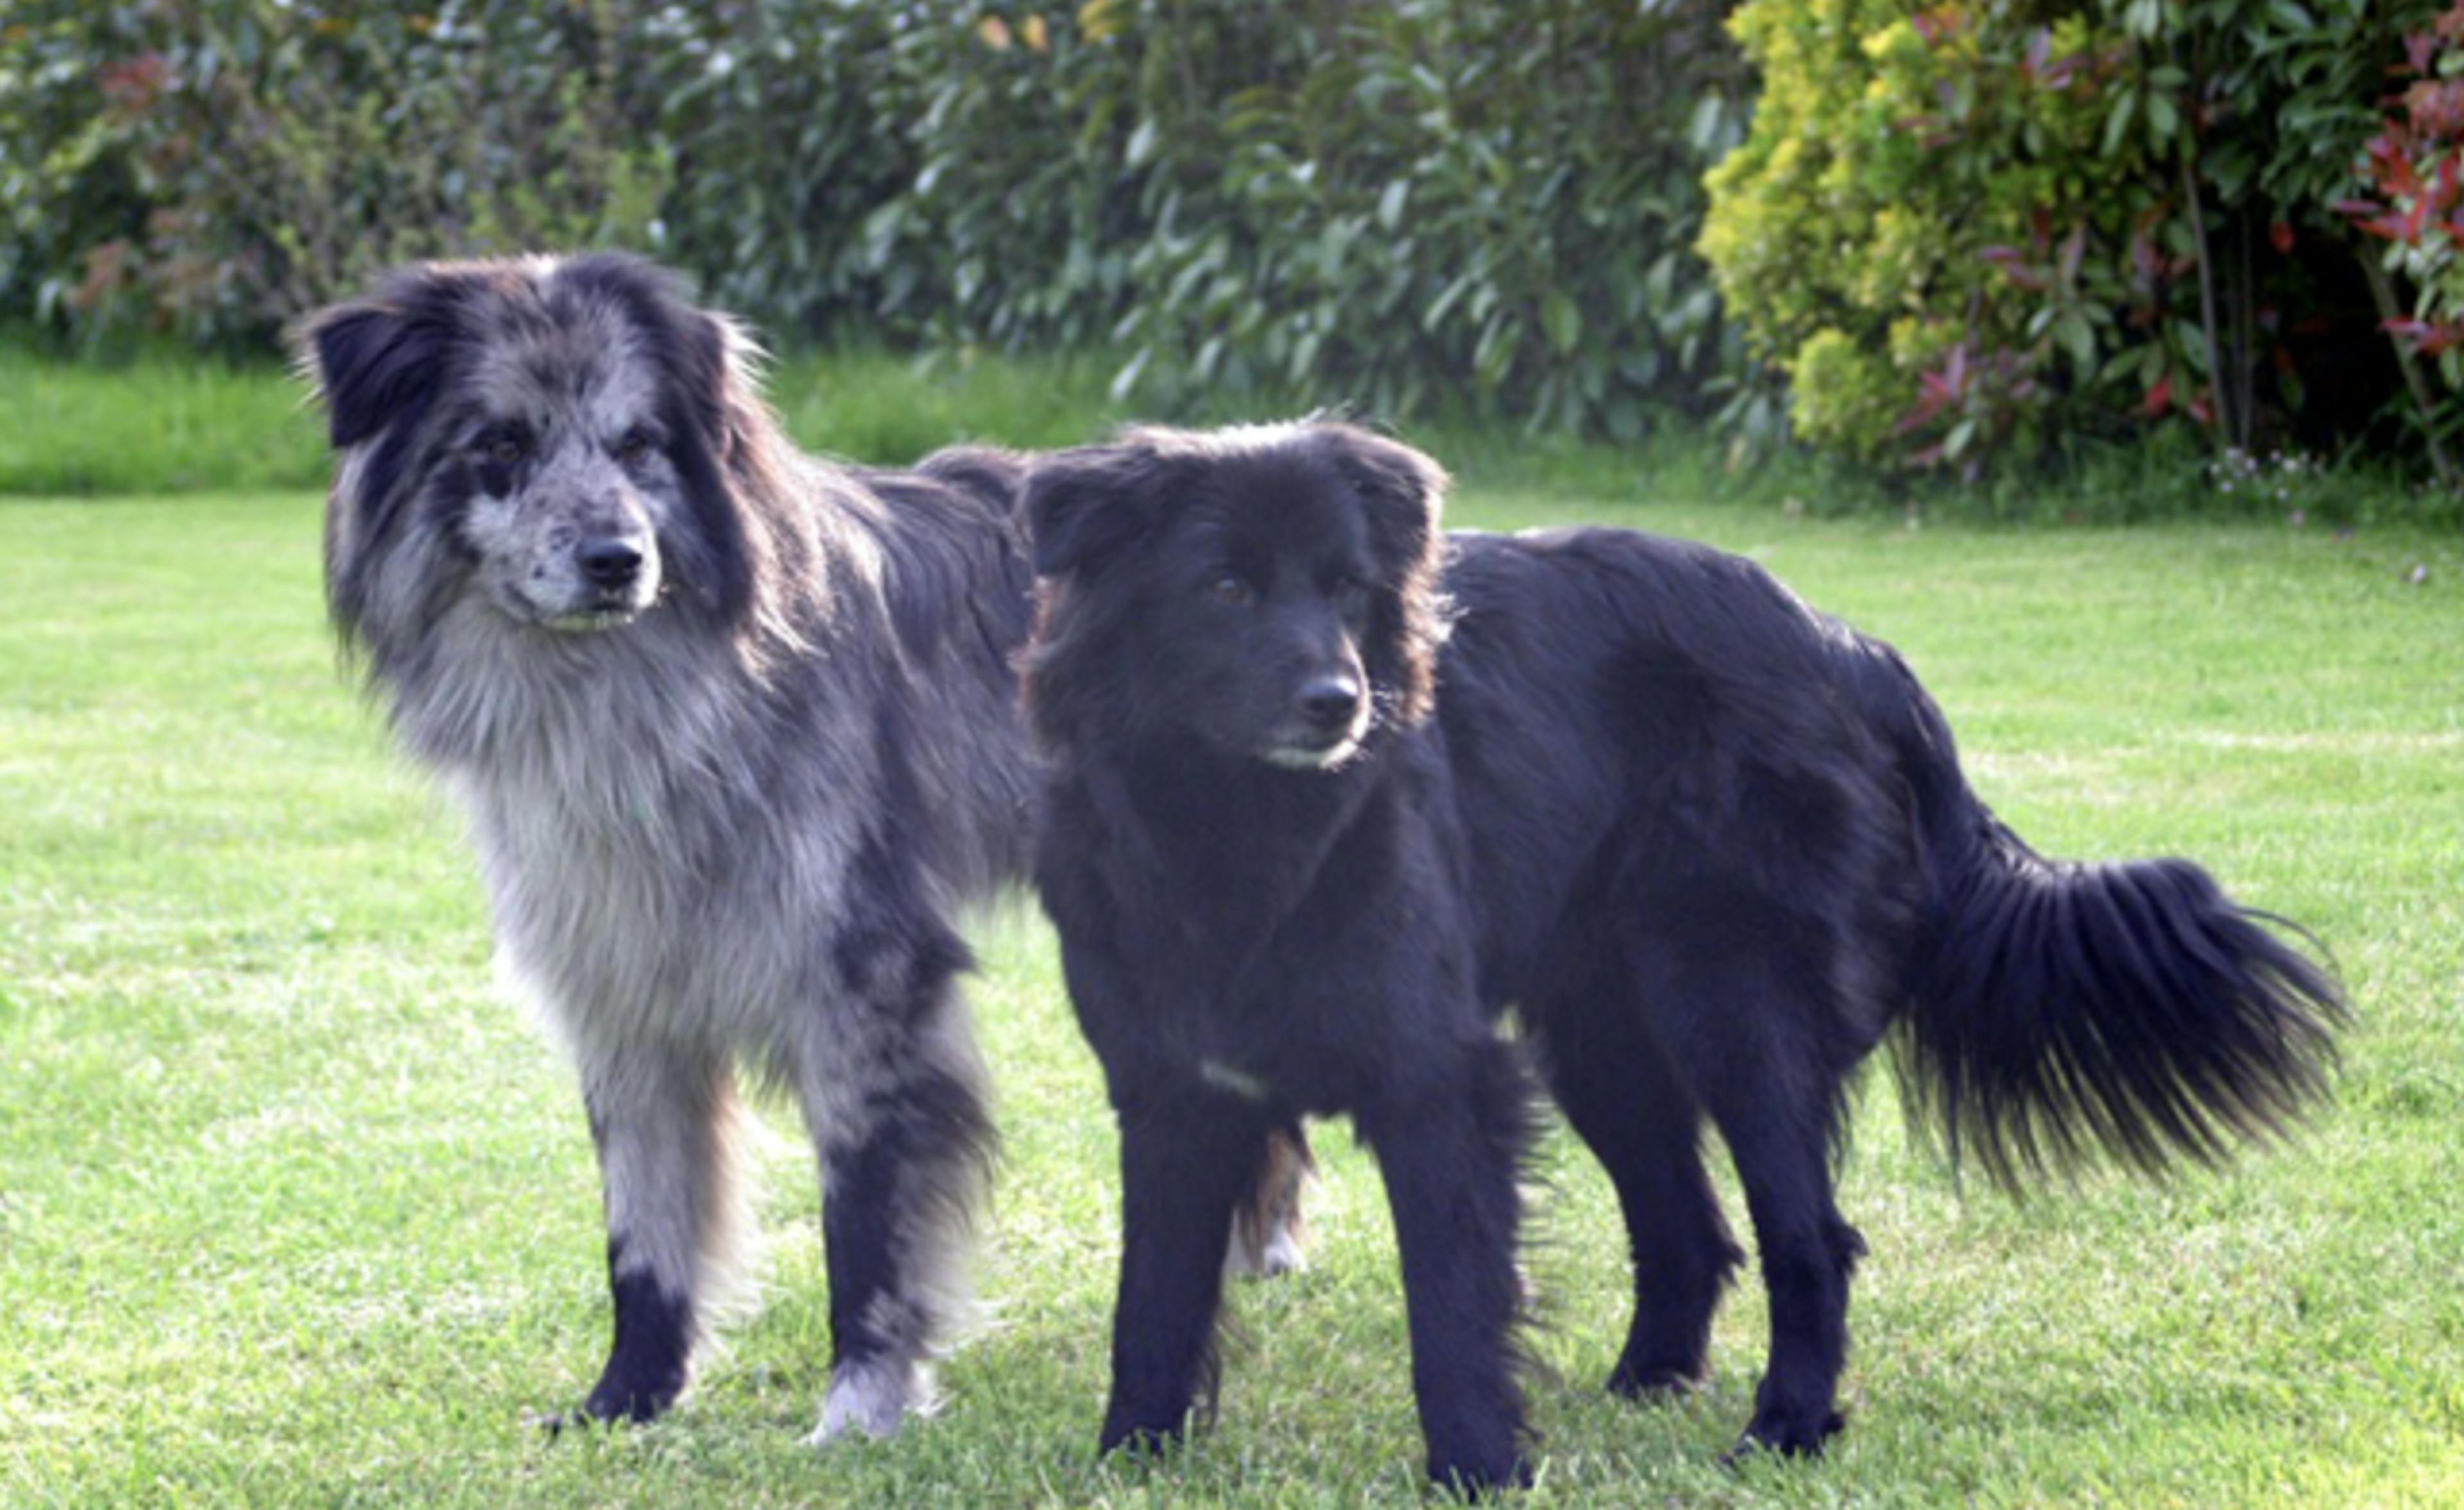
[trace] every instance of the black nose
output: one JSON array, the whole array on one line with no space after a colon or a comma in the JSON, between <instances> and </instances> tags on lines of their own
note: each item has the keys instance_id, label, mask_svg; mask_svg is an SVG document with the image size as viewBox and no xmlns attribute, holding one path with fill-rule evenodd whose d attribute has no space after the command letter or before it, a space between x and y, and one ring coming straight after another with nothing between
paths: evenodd
<instances>
[{"instance_id":1,"label":"black nose","mask_svg":"<svg viewBox=\"0 0 2464 1510\"><path fill-rule=\"evenodd\" d=\"M1355 716L1361 699L1361 690L1356 681L1349 675L1333 674L1312 679L1301 689L1298 699L1300 712L1314 728L1331 732L1346 729Z\"/></svg>"},{"instance_id":2,"label":"black nose","mask_svg":"<svg viewBox=\"0 0 2464 1510\"><path fill-rule=\"evenodd\" d=\"M608 536L588 539L578 548L577 558L581 572L592 586L605 590L622 589L633 581L643 562L643 552L631 537Z\"/></svg>"}]
</instances>

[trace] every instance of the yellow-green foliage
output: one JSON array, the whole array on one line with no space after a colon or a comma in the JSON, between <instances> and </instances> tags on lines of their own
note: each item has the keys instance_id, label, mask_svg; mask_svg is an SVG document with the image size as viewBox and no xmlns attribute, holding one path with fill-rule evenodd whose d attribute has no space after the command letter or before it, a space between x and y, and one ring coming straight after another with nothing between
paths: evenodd
<instances>
[{"instance_id":1,"label":"yellow-green foliage","mask_svg":"<svg viewBox=\"0 0 2464 1510\"><path fill-rule=\"evenodd\" d=\"M2101 82L2129 59L2099 44L2083 5L1914 4L1907 0L1749 0L1731 17L1731 30L1762 75L1763 89L1749 141L1709 173L1710 207L1700 244L1731 316L1760 355L1792 379L1792 421L1805 438L1867 460L1897 445L1899 422L1920 400L1919 375L1956 344L2002 362L1995 403L2015 406L1990 421L2006 428L2048 392L2026 379L2065 359L2080 381L2093 377L2113 317L2109 297L2081 297L2081 278L2102 275L2057 244L2078 230L2083 247L2118 248L2145 194L2137 141L2101 142L2106 107ZM1946 413L1953 454L1983 438ZM2035 265L2024 289L2009 271L2013 260Z\"/></svg>"}]
</instances>

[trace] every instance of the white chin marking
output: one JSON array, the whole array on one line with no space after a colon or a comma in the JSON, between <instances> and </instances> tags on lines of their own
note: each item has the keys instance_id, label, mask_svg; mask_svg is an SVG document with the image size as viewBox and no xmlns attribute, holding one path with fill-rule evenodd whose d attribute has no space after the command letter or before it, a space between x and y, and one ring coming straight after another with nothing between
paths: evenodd
<instances>
[{"instance_id":1,"label":"white chin marking","mask_svg":"<svg viewBox=\"0 0 2464 1510\"><path fill-rule=\"evenodd\" d=\"M1286 746L1271 747L1262 752L1260 756L1265 763L1284 769L1304 771L1331 769L1345 762L1357 753L1359 746L1357 739L1347 739L1335 745L1320 748Z\"/></svg>"},{"instance_id":2,"label":"white chin marking","mask_svg":"<svg viewBox=\"0 0 2464 1510\"><path fill-rule=\"evenodd\" d=\"M559 633L581 634L601 632L626 626L639 617L639 611L627 609L565 613L541 620L542 626Z\"/></svg>"},{"instance_id":3,"label":"white chin marking","mask_svg":"<svg viewBox=\"0 0 2464 1510\"><path fill-rule=\"evenodd\" d=\"M833 1376L825 1400L820 1424L807 1441L822 1446L854 1434L876 1441L896 1433L908 1413L929 1413L929 1382L921 1363L872 1360L840 1368Z\"/></svg>"}]
</instances>

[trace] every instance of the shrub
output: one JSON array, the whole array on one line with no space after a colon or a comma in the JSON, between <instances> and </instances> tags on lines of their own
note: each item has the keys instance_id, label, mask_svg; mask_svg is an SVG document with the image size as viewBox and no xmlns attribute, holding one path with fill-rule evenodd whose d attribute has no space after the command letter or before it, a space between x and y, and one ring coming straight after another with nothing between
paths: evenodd
<instances>
[{"instance_id":1,"label":"shrub","mask_svg":"<svg viewBox=\"0 0 2464 1510\"><path fill-rule=\"evenodd\" d=\"M2387 241L2379 283L2386 326L2404 348L2418 418L2443 477L2453 482L2457 472L2445 449L2464 423L2464 3L2441 12L2429 27L2406 36L2406 60L2395 72L2409 82L2394 103L2401 108L2366 144L2357 169L2372 195L2339 205L2367 235ZM2400 276L2414 292L2410 311L2400 314L2385 273ZM2424 357L2436 379L2435 392L2417 359Z\"/></svg>"},{"instance_id":2,"label":"shrub","mask_svg":"<svg viewBox=\"0 0 2464 1510\"><path fill-rule=\"evenodd\" d=\"M1741 136L1748 92L1738 58L1717 34L1724 6L1685 0L1611 8L1577 0L1401 2L1387 7L1316 4L1299 26L1250 11L1221 27L1251 33L1243 46L1146 22L1143 43L1187 78L1214 60L1226 108L1209 130L1174 129L1173 117L1155 117L1157 162L1143 193L1149 232L1132 264L1140 297L1122 329L1135 372L1181 388L1268 383L1352 394L1384 410L1412 410L1443 390L1473 411L1632 437L1657 403L1701 407L1737 362L1692 244L1702 212L1701 171Z\"/></svg>"},{"instance_id":3,"label":"shrub","mask_svg":"<svg viewBox=\"0 0 2464 1510\"><path fill-rule=\"evenodd\" d=\"M1857 457L1977 467L1999 449L2035 453L2060 437L2110 437L2186 421L2242 449L2299 426L2309 398L2289 331L2327 315L2352 266L2327 208L2366 124L2375 50L2422 2L2243 0L1749 0L1732 29L1763 75L1764 95L1748 142L1712 171L1703 248L1729 310L1760 353L1793 380L1792 415L1799 434Z\"/></svg>"},{"instance_id":4,"label":"shrub","mask_svg":"<svg viewBox=\"0 0 2464 1510\"><path fill-rule=\"evenodd\" d=\"M1089 0L1065 10L1014 0L728 0L699 8L601 0L539 10L489 0L344 7L309 0L55 10L0 40L0 69L52 82L0 119L86 207L57 236L37 235L24 208L41 196L9 180L10 253L86 332L118 308L209 342L258 344L279 319L407 257L618 240L683 263L719 298L792 339L846 332L964 348L1118 348L1118 392L1164 407L1342 396L1394 413L1429 405L1633 436L1658 405L1701 408L1731 396L1739 357L1694 252L1704 165L1742 135L1749 92L1739 57L1718 31L1726 0L1406 0L1385 7L1342 0Z\"/></svg>"},{"instance_id":5,"label":"shrub","mask_svg":"<svg viewBox=\"0 0 2464 1510\"><path fill-rule=\"evenodd\" d=\"M6 118L12 159L39 164L8 188L14 209L60 192L83 206L69 240L17 238L13 290L31 278L38 290L27 312L96 330L132 323L172 329L207 344L263 349L281 320L362 285L379 270L409 259L639 238L666 184L659 151L634 146L617 7L602 2L543 9L498 0L342 5L304 0L193 0L193 4L55 8L48 17L0 32L0 67L37 77L45 93ZM61 136L60 119L83 112L84 125Z\"/></svg>"}]
</instances>

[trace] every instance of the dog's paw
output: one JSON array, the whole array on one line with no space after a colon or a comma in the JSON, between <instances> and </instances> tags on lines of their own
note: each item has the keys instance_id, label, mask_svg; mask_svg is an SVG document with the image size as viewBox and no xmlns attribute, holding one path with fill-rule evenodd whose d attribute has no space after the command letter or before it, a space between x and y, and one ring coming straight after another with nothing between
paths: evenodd
<instances>
[{"instance_id":1,"label":"dog's paw","mask_svg":"<svg viewBox=\"0 0 2464 1510\"><path fill-rule=\"evenodd\" d=\"M1611 1393L1635 1402L1654 1404L1675 1401L1702 1388L1705 1371L1698 1365L1653 1363L1630 1363L1621 1361L1606 1381L1605 1389Z\"/></svg>"},{"instance_id":2,"label":"dog's paw","mask_svg":"<svg viewBox=\"0 0 2464 1510\"><path fill-rule=\"evenodd\" d=\"M1735 1446L1721 1456L1720 1465L1732 1470L1749 1459L1770 1453L1792 1458L1808 1459L1820 1456L1829 1438L1842 1430L1846 1419L1840 1412L1829 1411L1798 1418L1768 1411L1758 1412Z\"/></svg>"},{"instance_id":3,"label":"dog's paw","mask_svg":"<svg viewBox=\"0 0 2464 1510\"><path fill-rule=\"evenodd\" d=\"M1507 1492L1531 1488L1534 1477L1529 1460L1518 1452L1501 1455L1473 1460L1441 1462L1433 1458L1429 1465L1429 1478L1434 1489L1466 1502L1487 1502Z\"/></svg>"},{"instance_id":4,"label":"dog's paw","mask_svg":"<svg viewBox=\"0 0 2464 1510\"><path fill-rule=\"evenodd\" d=\"M909 1414L929 1414L932 1404L928 1372L921 1364L875 1359L842 1365L834 1373L825 1396L820 1422L807 1440L811 1445L825 1445L854 1435L876 1441L896 1434Z\"/></svg>"},{"instance_id":5,"label":"dog's paw","mask_svg":"<svg viewBox=\"0 0 2464 1510\"><path fill-rule=\"evenodd\" d=\"M609 1415L595 1413L587 1404L565 1410L543 1410L531 1412L523 1416L523 1425L552 1441L568 1433L581 1434L627 1423L630 1418L621 1414Z\"/></svg>"}]
</instances>

